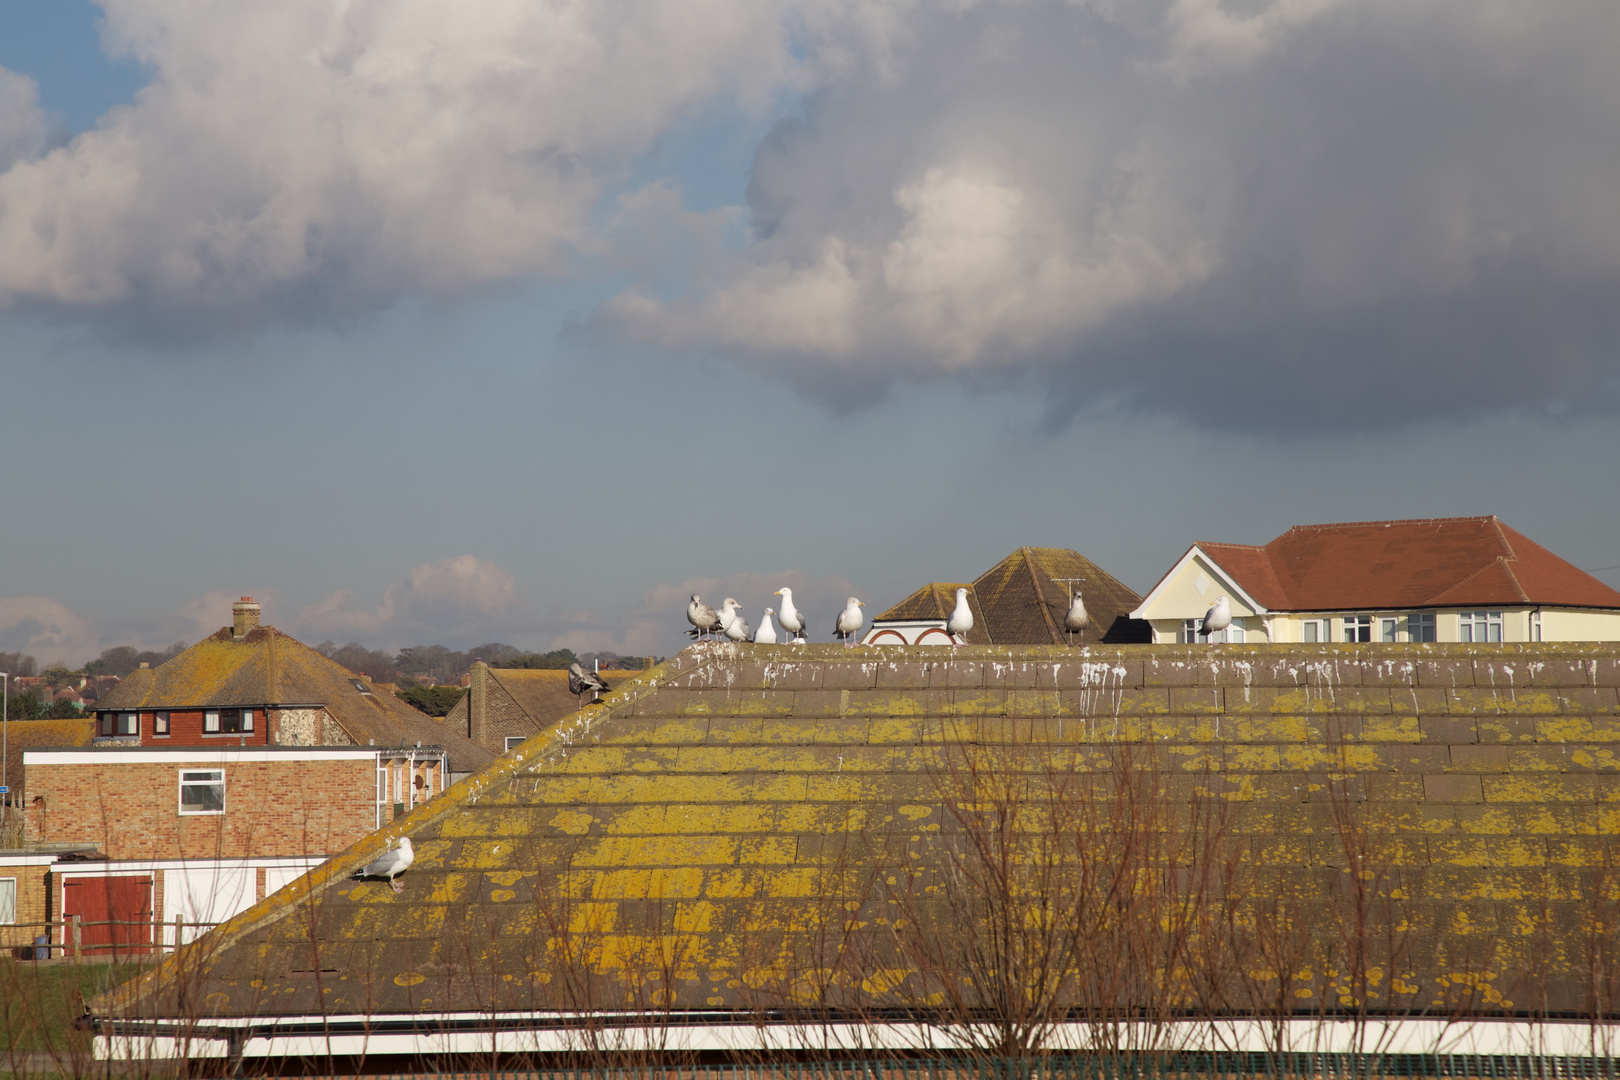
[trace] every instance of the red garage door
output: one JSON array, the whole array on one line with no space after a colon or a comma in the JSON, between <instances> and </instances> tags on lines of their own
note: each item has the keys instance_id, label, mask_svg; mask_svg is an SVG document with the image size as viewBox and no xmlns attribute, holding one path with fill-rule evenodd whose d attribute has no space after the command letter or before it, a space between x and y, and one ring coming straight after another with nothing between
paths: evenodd
<instances>
[{"instance_id":1,"label":"red garage door","mask_svg":"<svg viewBox=\"0 0 1620 1080\"><path fill-rule=\"evenodd\" d=\"M69 922L77 915L81 922L81 941L86 952L110 952L115 955L150 952L152 937L152 878L148 876L75 877L64 880L63 914ZM72 944L70 928L64 935L64 944Z\"/></svg>"}]
</instances>

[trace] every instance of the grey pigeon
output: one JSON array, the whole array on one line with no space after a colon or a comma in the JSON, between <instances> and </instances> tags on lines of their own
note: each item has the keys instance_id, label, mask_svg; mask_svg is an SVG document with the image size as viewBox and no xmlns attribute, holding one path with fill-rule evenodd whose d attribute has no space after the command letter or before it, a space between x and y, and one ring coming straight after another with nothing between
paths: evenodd
<instances>
[{"instance_id":1,"label":"grey pigeon","mask_svg":"<svg viewBox=\"0 0 1620 1080\"><path fill-rule=\"evenodd\" d=\"M403 892L403 886L396 880L398 875L406 871L414 861L414 851L409 837L404 837L399 840L399 847L386 851L373 861L354 873L354 879L373 878L387 878L394 892L399 893Z\"/></svg>"},{"instance_id":2,"label":"grey pigeon","mask_svg":"<svg viewBox=\"0 0 1620 1080\"><path fill-rule=\"evenodd\" d=\"M608 691L609 687L605 680L597 673L584 671L577 662L569 664L569 691L578 698L587 692L593 692L593 702L604 692Z\"/></svg>"}]
</instances>

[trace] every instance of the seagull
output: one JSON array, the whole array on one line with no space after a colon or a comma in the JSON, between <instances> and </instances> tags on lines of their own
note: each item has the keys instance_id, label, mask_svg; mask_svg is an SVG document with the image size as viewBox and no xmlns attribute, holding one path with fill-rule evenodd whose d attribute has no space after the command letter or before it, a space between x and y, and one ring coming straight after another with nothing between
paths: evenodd
<instances>
[{"instance_id":1,"label":"seagull","mask_svg":"<svg viewBox=\"0 0 1620 1080\"><path fill-rule=\"evenodd\" d=\"M955 607L946 624L947 633L951 636L953 645L966 644L966 634L971 631L974 625L974 619L967 599L968 589L959 587L956 591L956 600Z\"/></svg>"},{"instance_id":2,"label":"seagull","mask_svg":"<svg viewBox=\"0 0 1620 1080\"><path fill-rule=\"evenodd\" d=\"M1071 635L1077 632L1082 634L1089 625L1090 620L1079 591L1075 590L1070 606L1064 617L1064 628Z\"/></svg>"},{"instance_id":3,"label":"seagull","mask_svg":"<svg viewBox=\"0 0 1620 1080\"><path fill-rule=\"evenodd\" d=\"M593 692L593 702L599 698L600 694L609 690L608 683L597 673L584 671L578 662L570 663L568 684L570 692L580 699L587 692Z\"/></svg>"},{"instance_id":4,"label":"seagull","mask_svg":"<svg viewBox=\"0 0 1620 1080\"><path fill-rule=\"evenodd\" d=\"M767 607L764 612L760 627L753 637L754 643L765 644L777 644L777 638L776 631L772 623L773 609Z\"/></svg>"},{"instance_id":5,"label":"seagull","mask_svg":"<svg viewBox=\"0 0 1620 1080\"><path fill-rule=\"evenodd\" d=\"M854 643L852 639L853 635L861 629L864 619L860 609L864 604L858 598L849 597L845 608L838 616L835 623L835 630L837 634L845 639L846 647L852 647Z\"/></svg>"},{"instance_id":6,"label":"seagull","mask_svg":"<svg viewBox=\"0 0 1620 1080\"><path fill-rule=\"evenodd\" d=\"M353 878L357 880L365 878L387 878L394 892L403 893L403 886L396 880L398 875L406 871L414 861L414 851L409 837L404 837L399 840L399 847L388 850L364 867L354 873Z\"/></svg>"},{"instance_id":7,"label":"seagull","mask_svg":"<svg viewBox=\"0 0 1620 1080\"><path fill-rule=\"evenodd\" d=\"M737 642L748 642L752 637L752 629L738 608L733 614L731 621L725 625L724 633L727 639Z\"/></svg>"},{"instance_id":8,"label":"seagull","mask_svg":"<svg viewBox=\"0 0 1620 1080\"><path fill-rule=\"evenodd\" d=\"M803 643L806 621L802 613L794 606L791 588L784 587L778 590L776 594L783 597L783 605L778 614L778 620L783 630L797 643Z\"/></svg>"},{"instance_id":9,"label":"seagull","mask_svg":"<svg viewBox=\"0 0 1620 1080\"><path fill-rule=\"evenodd\" d=\"M692 637L697 638L716 629L719 625L719 617L714 609L701 601L699 594L693 594L687 610L687 618L694 628L687 633Z\"/></svg>"},{"instance_id":10,"label":"seagull","mask_svg":"<svg viewBox=\"0 0 1620 1080\"><path fill-rule=\"evenodd\" d=\"M1209 608L1202 622L1201 631L1208 639L1213 633L1224 630L1231 624L1232 618L1228 597L1223 596Z\"/></svg>"},{"instance_id":11,"label":"seagull","mask_svg":"<svg viewBox=\"0 0 1620 1080\"><path fill-rule=\"evenodd\" d=\"M720 631L726 636L730 638L730 630L733 622L738 619L738 613L741 605L734 599L727 596L717 614L718 623Z\"/></svg>"}]
</instances>

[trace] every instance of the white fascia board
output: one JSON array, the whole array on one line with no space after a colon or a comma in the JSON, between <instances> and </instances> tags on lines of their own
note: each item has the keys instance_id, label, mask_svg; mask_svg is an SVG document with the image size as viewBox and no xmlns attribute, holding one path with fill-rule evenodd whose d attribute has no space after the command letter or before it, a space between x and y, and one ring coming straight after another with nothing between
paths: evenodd
<instances>
[{"instance_id":1,"label":"white fascia board","mask_svg":"<svg viewBox=\"0 0 1620 1080\"><path fill-rule=\"evenodd\" d=\"M53 852L42 854L0 854L0 870L28 866L51 865L59 858L62 852Z\"/></svg>"},{"instance_id":2,"label":"white fascia board","mask_svg":"<svg viewBox=\"0 0 1620 1080\"><path fill-rule=\"evenodd\" d=\"M1270 615L1271 611L1248 594L1224 568L1195 543L1160 580L1145 598L1140 606L1129 614L1130 619L1147 619L1144 614L1167 585L1176 578L1183 568L1197 557L1202 558L1218 575L1222 584L1226 586L1228 591L1240 598L1257 616Z\"/></svg>"},{"instance_id":3,"label":"white fascia board","mask_svg":"<svg viewBox=\"0 0 1620 1080\"><path fill-rule=\"evenodd\" d=\"M315 761L374 761L380 752L387 752L395 748L364 747L354 748L230 748L196 747L144 748L126 751L118 748L24 751L24 765L143 764L190 764L223 765L254 763Z\"/></svg>"},{"instance_id":4,"label":"white fascia board","mask_svg":"<svg viewBox=\"0 0 1620 1080\"><path fill-rule=\"evenodd\" d=\"M1620 1027L1578 1021L1537 1023L1518 1020L1483 1019L1466 1023L1424 1019L1371 1019L1364 1024L1340 1020L1288 1020L1281 1023L1234 1018L1208 1021L1180 1021L1165 1025L1124 1023L1117 1032L1121 1045L1177 1052L1266 1052L1274 1049L1279 1036L1288 1051L1337 1054L1377 1052L1387 1054L1592 1057L1620 1041ZM252 1027L256 1031L243 1041L244 1058L321 1057L332 1055L426 1055L484 1053L552 1053L577 1049L579 1033L543 1014L486 1014L453 1018L480 1020L476 1028L434 1031L357 1031L351 1018L285 1017L226 1020L210 1023L209 1037L136 1034L97 1037L95 1048L97 1059L225 1057L230 1046L220 1029ZM950 1025L789 1022L759 1024L718 1017L709 1024L695 1018L619 1028L624 1048L653 1051L752 1050L929 1051L961 1050L964 1039ZM1047 1044L1055 1050L1082 1051L1096 1048L1096 1028L1084 1022L1056 1025ZM431 1015L374 1015L364 1020L377 1026L399 1021L432 1024ZM275 1034L276 1021L299 1023L326 1031Z\"/></svg>"}]
</instances>

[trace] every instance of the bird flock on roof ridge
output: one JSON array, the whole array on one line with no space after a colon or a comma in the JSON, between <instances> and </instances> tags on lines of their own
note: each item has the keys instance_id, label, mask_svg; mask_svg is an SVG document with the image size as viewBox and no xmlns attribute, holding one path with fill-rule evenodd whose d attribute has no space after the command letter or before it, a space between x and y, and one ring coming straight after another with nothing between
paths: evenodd
<instances>
[{"instance_id":1,"label":"bird flock on roof ridge","mask_svg":"<svg viewBox=\"0 0 1620 1080\"><path fill-rule=\"evenodd\" d=\"M735 642L750 642L761 644L778 644L778 625L790 644L807 644L808 619L795 605L790 587L783 587L773 594L782 598L780 608L765 607L757 630L752 628L742 613L742 607L734 598L726 597L718 609L704 602L699 593L692 594L685 614L691 626L687 635L698 640L721 638ZM864 624L863 601L851 595L835 620L834 632L849 648L855 644L854 638Z\"/></svg>"}]
</instances>

